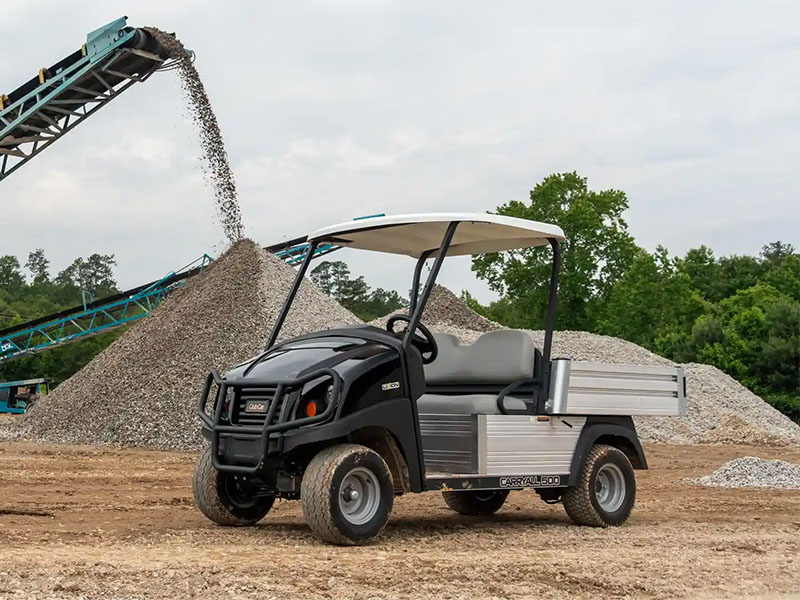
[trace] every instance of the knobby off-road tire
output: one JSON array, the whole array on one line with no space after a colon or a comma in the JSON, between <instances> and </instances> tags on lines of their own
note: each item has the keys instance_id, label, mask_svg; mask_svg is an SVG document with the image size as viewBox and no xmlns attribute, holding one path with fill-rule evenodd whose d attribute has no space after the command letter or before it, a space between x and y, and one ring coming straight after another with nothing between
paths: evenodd
<instances>
[{"instance_id":1,"label":"knobby off-road tire","mask_svg":"<svg viewBox=\"0 0 800 600\"><path fill-rule=\"evenodd\" d=\"M599 527L617 526L623 524L631 514L635 501L635 480L633 468L627 456L617 448L606 445L594 445L586 456L577 485L566 489L562 497L562 502L567 513L574 522L580 525Z\"/></svg>"},{"instance_id":2,"label":"knobby off-road tire","mask_svg":"<svg viewBox=\"0 0 800 600\"><path fill-rule=\"evenodd\" d=\"M478 490L476 491L446 491L442 492L443 497L448 507L461 514L471 516L490 515L496 512L502 507L506 500L509 493L509 490Z\"/></svg>"},{"instance_id":3,"label":"knobby off-road tire","mask_svg":"<svg viewBox=\"0 0 800 600\"><path fill-rule=\"evenodd\" d=\"M314 533L325 542L342 545L354 545L366 543L380 534L387 522L393 505L394 487L390 469L380 455L365 446L353 444L339 444L325 449L315 456L306 469L301 484L301 502L306 521Z\"/></svg>"},{"instance_id":4,"label":"knobby off-road tire","mask_svg":"<svg viewBox=\"0 0 800 600\"><path fill-rule=\"evenodd\" d=\"M193 492L196 505L207 518L221 526L242 526L253 525L264 517L273 508L274 496L248 497L246 482L241 476L219 472L213 465L210 446L206 448L197 460L193 477Z\"/></svg>"}]
</instances>

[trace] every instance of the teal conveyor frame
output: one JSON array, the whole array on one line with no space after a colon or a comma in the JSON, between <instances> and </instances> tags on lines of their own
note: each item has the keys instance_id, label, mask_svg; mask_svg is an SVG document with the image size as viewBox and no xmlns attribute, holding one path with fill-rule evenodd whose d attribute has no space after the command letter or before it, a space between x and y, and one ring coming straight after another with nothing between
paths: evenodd
<instances>
[{"instance_id":1,"label":"teal conveyor frame","mask_svg":"<svg viewBox=\"0 0 800 600\"><path fill-rule=\"evenodd\" d=\"M135 83L144 81L163 65L166 59L166 54L152 36L144 30L127 26L127 17L122 17L86 35L87 41L80 49L48 68L41 69L38 75L12 92L0 95L0 182L72 130Z\"/></svg>"},{"instance_id":2,"label":"teal conveyor frame","mask_svg":"<svg viewBox=\"0 0 800 600\"><path fill-rule=\"evenodd\" d=\"M4 330L0 332L0 363L21 356L38 352L99 334L137 320L150 314L170 291L181 285L187 278L199 273L214 259L205 254L176 272L171 272L159 280L102 300L71 309Z\"/></svg>"}]
</instances>

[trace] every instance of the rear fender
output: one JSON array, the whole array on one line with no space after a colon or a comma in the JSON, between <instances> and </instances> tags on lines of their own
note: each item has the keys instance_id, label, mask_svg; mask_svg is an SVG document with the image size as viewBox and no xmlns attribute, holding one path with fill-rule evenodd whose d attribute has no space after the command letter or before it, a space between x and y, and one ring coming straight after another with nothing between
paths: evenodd
<instances>
[{"instance_id":1,"label":"rear fender","mask_svg":"<svg viewBox=\"0 0 800 600\"><path fill-rule=\"evenodd\" d=\"M624 417L589 417L583 428L572 459L568 485L573 486L577 484L586 456L594 444L606 444L617 448L626 454L634 469L648 469L643 449L636 433L633 421L629 415Z\"/></svg>"}]
</instances>

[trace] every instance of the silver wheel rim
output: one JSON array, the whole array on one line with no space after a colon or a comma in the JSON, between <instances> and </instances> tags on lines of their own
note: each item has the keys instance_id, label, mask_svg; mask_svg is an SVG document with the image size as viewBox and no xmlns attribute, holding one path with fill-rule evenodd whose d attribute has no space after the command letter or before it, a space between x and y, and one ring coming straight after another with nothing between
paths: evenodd
<instances>
[{"instance_id":1,"label":"silver wheel rim","mask_svg":"<svg viewBox=\"0 0 800 600\"><path fill-rule=\"evenodd\" d=\"M380 486L377 478L372 471L364 467L356 467L349 471L342 480L338 494L340 511L346 520L353 525L361 525L370 521L378 511L380 503Z\"/></svg>"},{"instance_id":2,"label":"silver wheel rim","mask_svg":"<svg viewBox=\"0 0 800 600\"><path fill-rule=\"evenodd\" d=\"M622 470L616 465L612 463L608 463L600 467L596 476L595 489L595 495L598 505L605 511L609 513L617 511L622 505L624 501L626 493L626 483Z\"/></svg>"}]
</instances>

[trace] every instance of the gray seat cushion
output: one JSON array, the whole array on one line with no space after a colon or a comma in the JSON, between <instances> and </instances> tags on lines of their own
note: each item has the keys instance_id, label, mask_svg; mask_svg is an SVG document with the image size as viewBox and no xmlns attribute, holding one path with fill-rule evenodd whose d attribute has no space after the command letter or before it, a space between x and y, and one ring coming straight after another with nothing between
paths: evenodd
<instances>
[{"instance_id":1,"label":"gray seat cushion","mask_svg":"<svg viewBox=\"0 0 800 600\"><path fill-rule=\"evenodd\" d=\"M425 394L417 400L418 412L422 414L478 414L497 415L501 414L497 407L497 395L488 394L449 395ZM507 396L504 402L506 409L523 410L527 407L521 398Z\"/></svg>"},{"instance_id":2,"label":"gray seat cushion","mask_svg":"<svg viewBox=\"0 0 800 600\"><path fill-rule=\"evenodd\" d=\"M455 335L439 333L434 334L439 350L438 359L424 367L426 382L431 384L480 383L509 384L520 379L532 377L534 361L535 345L527 333L519 330L497 330L484 333L473 344L465 344Z\"/></svg>"}]
</instances>

